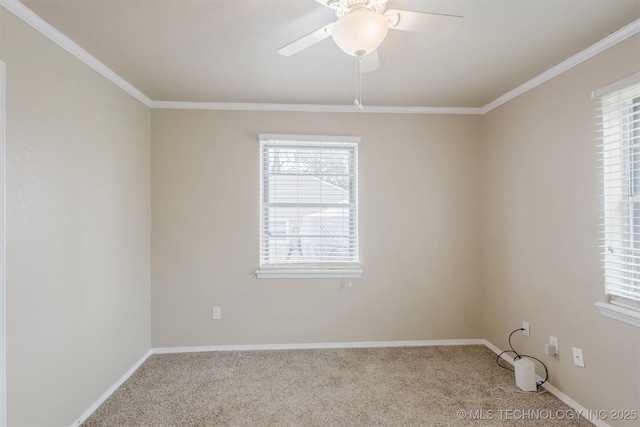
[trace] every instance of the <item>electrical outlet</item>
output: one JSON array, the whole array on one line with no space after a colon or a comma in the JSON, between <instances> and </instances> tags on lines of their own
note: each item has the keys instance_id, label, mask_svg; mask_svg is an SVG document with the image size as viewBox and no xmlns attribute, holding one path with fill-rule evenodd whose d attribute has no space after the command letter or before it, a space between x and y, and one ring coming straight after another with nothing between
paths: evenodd
<instances>
[{"instance_id":1,"label":"electrical outlet","mask_svg":"<svg viewBox=\"0 0 640 427\"><path fill-rule=\"evenodd\" d=\"M524 330L522 331L524 336L525 336L529 337L530 335L529 323L525 321L522 322L522 327Z\"/></svg>"},{"instance_id":2,"label":"electrical outlet","mask_svg":"<svg viewBox=\"0 0 640 427\"><path fill-rule=\"evenodd\" d=\"M221 319L221 311L220 307L213 307L212 314L214 320Z\"/></svg>"},{"instance_id":3,"label":"electrical outlet","mask_svg":"<svg viewBox=\"0 0 640 427\"><path fill-rule=\"evenodd\" d=\"M555 353L556 355L559 354L558 339L555 337L550 335L549 338L549 344L553 345L555 348Z\"/></svg>"},{"instance_id":4,"label":"electrical outlet","mask_svg":"<svg viewBox=\"0 0 640 427\"><path fill-rule=\"evenodd\" d=\"M583 349L572 347L574 364L580 367L585 368L585 365L582 350Z\"/></svg>"}]
</instances>

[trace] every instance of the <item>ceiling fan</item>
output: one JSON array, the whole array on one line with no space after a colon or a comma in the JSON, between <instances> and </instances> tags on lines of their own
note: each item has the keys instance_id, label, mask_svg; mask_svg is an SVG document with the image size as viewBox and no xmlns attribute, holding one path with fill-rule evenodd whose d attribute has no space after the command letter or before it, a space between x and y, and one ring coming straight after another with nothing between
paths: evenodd
<instances>
[{"instance_id":1,"label":"ceiling fan","mask_svg":"<svg viewBox=\"0 0 640 427\"><path fill-rule=\"evenodd\" d=\"M459 30L463 20L460 16L437 14L404 10L386 9L387 0L314 0L322 5L335 10L338 20L312 32L286 45L278 50L281 55L290 56L315 44L331 36L336 44L346 53L356 57L356 97L354 103L360 111L364 110L362 103L361 76L362 72L372 71L379 67L377 49L385 38L390 29L409 31L428 32L434 36L444 36L454 34Z\"/></svg>"},{"instance_id":2,"label":"ceiling fan","mask_svg":"<svg viewBox=\"0 0 640 427\"><path fill-rule=\"evenodd\" d=\"M346 53L362 59L362 72L372 71L380 67L376 50L385 38L389 29L419 32L427 32L434 37L445 37L457 33L463 21L462 16L446 15L405 10L387 9L386 4L388 0L314 0L322 5L335 10L338 20L312 32L278 49L279 54L290 56L303 50L331 36L337 45Z\"/></svg>"}]
</instances>

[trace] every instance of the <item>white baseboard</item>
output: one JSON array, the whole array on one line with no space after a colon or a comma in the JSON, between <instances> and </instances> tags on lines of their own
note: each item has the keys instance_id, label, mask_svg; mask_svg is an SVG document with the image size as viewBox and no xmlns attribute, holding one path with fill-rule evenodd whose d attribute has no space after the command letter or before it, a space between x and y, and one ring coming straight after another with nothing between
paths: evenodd
<instances>
[{"instance_id":1,"label":"white baseboard","mask_svg":"<svg viewBox=\"0 0 640 427\"><path fill-rule=\"evenodd\" d=\"M568 396L556 388L548 382L545 382L542 386L553 395L573 409L577 414L589 414L590 411ZM597 419L591 419L586 416L582 416L596 426L599 427L610 427L608 424L601 420ZM490 342L486 340L481 340L485 346L492 350L495 354L499 354L503 351ZM512 365L514 365L514 358L505 353L500 356ZM543 378L536 376L539 381L543 381Z\"/></svg>"},{"instance_id":2,"label":"white baseboard","mask_svg":"<svg viewBox=\"0 0 640 427\"><path fill-rule=\"evenodd\" d=\"M71 425L71 427L75 427L81 424L103 403L110 397L112 393L116 391L141 365L145 362L148 357L152 355L152 351L149 350L118 380L91 406L75 421Z\"/></svg>"},{"instance_id":3,"label":"white baseboard","mask_svg":"<svg viewBox=\"0 0 640 427\"><path fill-rule=\"evenodd\" d=\"M166 347L154 348L150 351L154 354L164 354L221 351L244 351L267 350L284 350L307 349L327 349L350 348L367 348L400 347L435 346L470 345L481 345L485 344L483 339L456 339L452 340L432 340L408 341L346 342L321 343L279 344L236 345L208 346L176 347Z\"/></svg>"}]
</instances>

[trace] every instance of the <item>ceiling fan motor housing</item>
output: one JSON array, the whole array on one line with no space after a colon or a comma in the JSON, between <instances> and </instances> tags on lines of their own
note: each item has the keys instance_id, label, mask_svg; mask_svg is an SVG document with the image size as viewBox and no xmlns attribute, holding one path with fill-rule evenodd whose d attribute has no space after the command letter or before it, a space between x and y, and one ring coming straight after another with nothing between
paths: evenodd
<instances>
[{"instance_id":1,"label":"ceiling fan motor housing","mask_svg":"<svg viewBox=\"0 0 640 427\"><path fill-rule=\"evenodd\" d=\"M328 0L327 6L336 11L336 15L340 18L352 11L358 8L366 8L381 14L385 12L387 0Z\"/></svg>"}]
</instances>

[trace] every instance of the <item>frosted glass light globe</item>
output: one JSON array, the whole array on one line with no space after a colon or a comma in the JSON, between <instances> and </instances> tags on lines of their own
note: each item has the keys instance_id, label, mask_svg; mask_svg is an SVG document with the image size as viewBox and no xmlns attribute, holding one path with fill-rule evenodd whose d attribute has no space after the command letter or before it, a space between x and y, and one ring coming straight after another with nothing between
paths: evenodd
<instances>
[{"instance_id":1,"label":"frosted glass light globe","mask_svg":"<svg viewBox=\"0 0 640 427\"><path fill-rule=\"evenodd\" d=\"M346 53L353 56L360 52L363 56L372 52L380 45L388 33L389 25L387 18L379 13L364 8L354 10L340 18L332 27L332 37L336 44Z\"/></svg>"}]
</instances>

